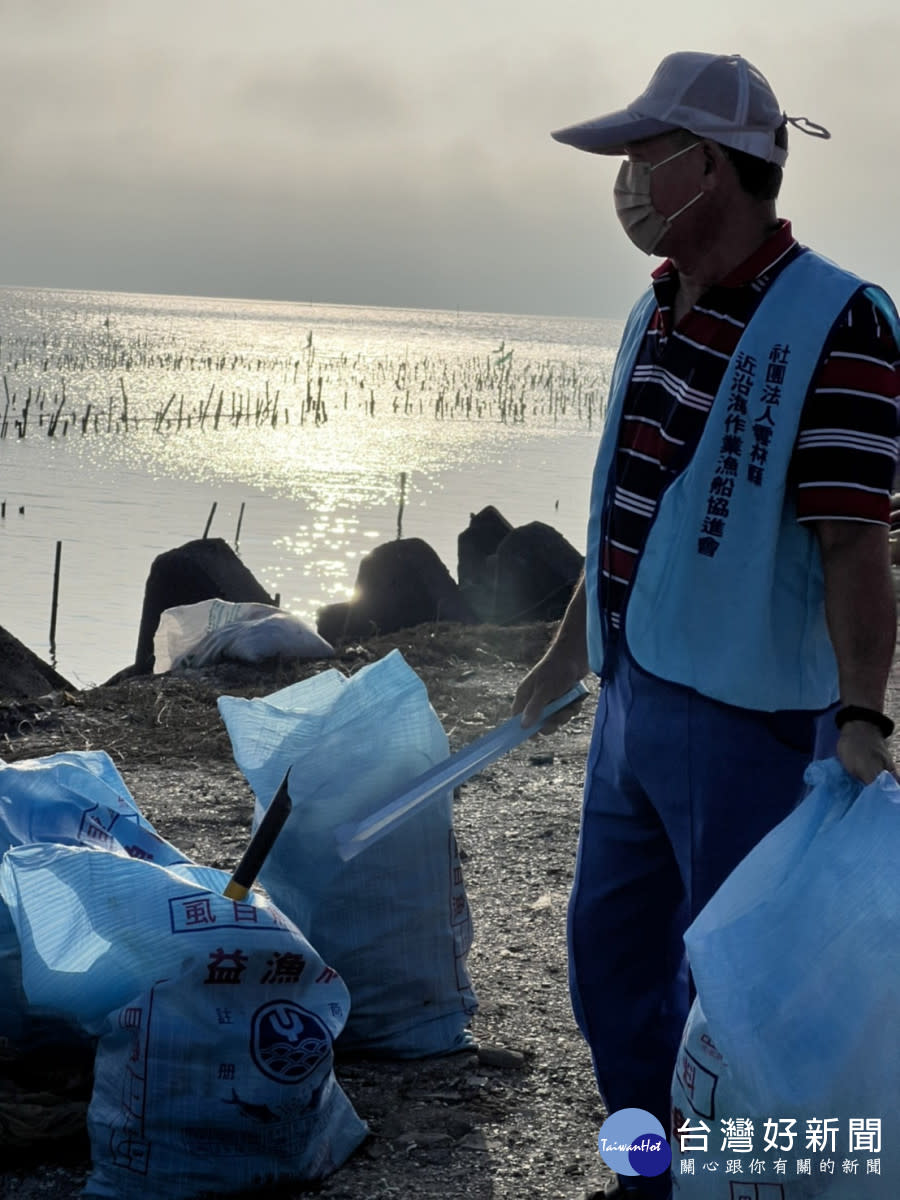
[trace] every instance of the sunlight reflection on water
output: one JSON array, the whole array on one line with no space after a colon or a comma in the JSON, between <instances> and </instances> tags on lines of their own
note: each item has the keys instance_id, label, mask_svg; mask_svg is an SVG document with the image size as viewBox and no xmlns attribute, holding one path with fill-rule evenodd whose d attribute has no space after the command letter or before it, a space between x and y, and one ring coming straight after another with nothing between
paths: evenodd
<instances>
[{"instance_id":1,"label":"sunlight reflection on water","mask_svg":"<svg viewBox=\"0 0 900 1200\"><path fill-rule=\"evenodd\" d=\"M361 555L396 534L399 474L409 476L402 534L426 538L455 574L457 537L473 511L494 502L514 524L545 519L583 550L588 486L602 404L620 324L612 322L106 294L0 289L1 357L6 395L0 446L6 517L0 524L5 566L4 625L47 659L52 555L56 539L64 543L57 641L58 668L79 683L101 680L133 659L146 575L154 555L202 534L213 501L218 505L211 533L233 542L241 503L247 503L240 536L240 555L268 590L281 593L283 605L311 620L318 606L349 594Z\"/></svg>"}]
</instances>

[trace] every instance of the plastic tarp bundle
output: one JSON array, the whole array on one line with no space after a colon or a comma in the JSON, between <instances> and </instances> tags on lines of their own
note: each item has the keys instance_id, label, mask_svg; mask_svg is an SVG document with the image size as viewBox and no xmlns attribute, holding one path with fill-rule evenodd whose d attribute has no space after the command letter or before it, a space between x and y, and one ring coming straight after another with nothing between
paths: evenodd
<instances>
[{"instance_id":1,"label":"plastic tarp bundle","mask_svg":"<svg viewBox=\"0 0 900 1200\"><path fill-rule=\"evenodd\" d=\"M839 1130L833 1158L880 1158L880 1186L895 1194L900 1186L900 877L900 785L886 772L866 788L847 774L835 758L812 764L805 777L812 789L802 803L743 860L687 930L685 939L698 994L682 1040L673 1085L673 1109L696 1125L702 1118L721 1142L720 1119L753 1119L759 1144L766 1120L795 1120L796 1148L787 1159L811 1155L806 1146L807 1122L831 1119ZM856 1200L865 1185L851 1175L818 1175L812 1180L771 1175L772 1153L757 1155L767 1160L771 1172L758 1178L787 1199L823 1196ZM673 1137L673 1172L678 1196L716 1200L730 1198L729 1180L704 1170L680 1177L679 1141ZM851 1121L858 1134L859 1154L851 1153ZM880 1150L873 1152L875 1124L880 1121Z\"/></svg>"},{"instance_id":2,"label":"plastic tarp bundle","mask_svg":"<svg viewBox=\"0 0 900 1200\"><path fill-rule=\"evenodd\" d=\"M341 861L334 831L369 816L419 774L448 756L448 742L422 682L397 650L348 678L333 669L259 700L220 697L219 705L238 762L257 798L256 823L289 769L293 810L261 872L260 881L274 900L306 933L347 982L354 1005L340 1047L412 1058L453 1051L472 1044L467 1026L476 1004L465 963L471 940L471 922L452 824L452 793L448 791L351 862Z\"/></svg>"},{"instance_id":3,"label":"plastic tarp bundle","mask_svg":"<svg viewBox=\"0 0 900 1200\"><path fill-rule=\"evenodd\" d=\"M8 850L0 867L0 887L20 939L24 988L31 1001L61 1012L100 1035L89 1119L94 1166L84 1196L133 1200L155 1194L178 1199L205 1193L220 1196L280 1180L317 1180L337 1168L365 1136L365 1128L333 1077L332 1042L343 1026L350 1001L345 984L274 905L253 894L240 903L223 897L227 874L185 863L168 868L108 851L72 846L31 844Z\"/></svg>"},{"instance_id":4,"label":"plastic tarp bundle","mask_svg":"<svg viewBox=\"0 0 900 1200\"><path fill-rule=\"evenodd\" d=\"M200 667L226 660L254 663L277 656L316 658L333 656L333 647L301 618L273 606L254 602L231 602L216 598L163 610L154 639L154 669L156 673L188 667Z\"/></svg>"},{"instance_id":5,"label":"plastic tarp bundle","mask_svg":"<svg viewBox=\"0 0 900 1200\"><path fill-rule=\"evenodd\" d=\"M11 847L31 842L60 843L98 847L166 865L185 861L184 855L159 836L140 813L113 762L105 752L68 752L12 764L0 763L0 856ZM0 1046L12 1053L30 1050L48 1040L69 1039L64 1025L26 999L21 986L21 957L15 929L6 906L0 902Z\"/></svg>"}]
</instances>

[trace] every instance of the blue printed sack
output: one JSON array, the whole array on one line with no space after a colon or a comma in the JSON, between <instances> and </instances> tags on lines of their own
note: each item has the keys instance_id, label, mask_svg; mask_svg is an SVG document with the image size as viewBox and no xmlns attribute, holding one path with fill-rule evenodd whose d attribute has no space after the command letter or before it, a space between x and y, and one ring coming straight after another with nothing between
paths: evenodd
<instances>
[{"instance_id":1,"label":"blue printed sack","mask_svg":"<svg viewBox=\"0 0 900 1200\"><path fill-rule=\"evenodd\" d=\"M673 1078L671 1135L673 1200L826 1200L859 1200L866 1162L858 1162L854 1177L841 1170L841 1161L847 1161L846 1128L832 1158L832 1173L820 1169L819 1162L829 1156L812 1152L807 1146L807 1125L794 1111L767 1109L761 1114L749 1108L740 1086L740 1069L734 1074L713 1040L700 1000L695 998L682 1037ZM808 1158L809 1172L798 1173L797 1162Z\"/></svg>"},{"instance_id":2,"label":"blue printed sack","mask_svg":"<svg viewBox=\"0 0 900 1200\"><path fill-rule=\"evenodd\" d=\"M343 862L336 849L335 829L369 816L419 774L448 756L447 738L420 679L396 650L349 678L332 669L257 701L221 696L219 708L231 738L235 758L257 797L256 824L288 771L293 810L260 874L260 881L274 900L306 933L347 982L354 1005L340 1047L400 1057L416 1057L453 1051L472 1044L468 1026L476 1002L465 964L471 941L471 923L452 823L452 795L449 791L350 862Z\"/></svg>"},{"instance_id":3,"label":"blue printed sack","mask_svg":"<svg viewBox=\"0 0 900 1200\"><path fill-rule=\"evenodd\" d=\"M900 785L886 772L866 788L847 774L835 758L811 764L805 776L812 789L805 800L738 865L686 932L685 939L698 995L684 1034L673 1081L673 1128L682 1115L694 1125L702 1119L712 1130L716 1151L722 1146L721 1120L744 1118L753 1122L756 1157L768 1163L754 1185L768 1198L842 1197L859 1200L870 1160L878 1159L879 1187L892 1196L900 1186L900 877ZM695 1177L681 1175L680 1142L673 1136L673 1171L679 1197L730 1200L735 1180L711 1180L699 1154ZM774 1159L785 1156L786 1126L777 1143L778 1152L763 1153L766 1123L792 1120L796 1140L786 1157L793 1171L786 1177L774 1173ZM796 1175L795 1159L812 1158L813 1180ZM810 1149L806 1138L820 1128L827 1138ZM834 1176L817 1165L829 1157L838 1164Z\"/></svg>"},{"instance_id":4,"label":"blue printed sack","mask_svg":"<svg viewBox=\"0 0 900 1200\"><path fill-rule=\"evenodd\" d=\"M0 762L0 856L11 847L33 842L94 846L165 864L185 861L184 855L159 836L139 812L113 762L105 752L62 752L48 757L11 764ZM49 1041L70 1041L73 1035L69 1026L27 1002L21 986L21 961L18 940L6 906L0 902L0 1051L12 1056L32 1050Z\"/></svg>"},{"instance_id":5,"label":"blue printed sack","mask_svg":"<svg viewBox=\"0 0 900 1200\"><path fill-rule=\"evenodd\" d=\"M341 1165L367 1132L334 1078L332 1042L343 1026L349 1003L347 988L296 928L270 902L254 894L239 903L222 896L229 876L209 868L182 864L168 868L105 851L58 845L28 845L8 850L0 870L0 887L21 941L23 982L29 1000L63 1013L98 1035L94 1090L88 1114L93 1166L84 1196L144 1200L149 1195L180 1200L202 1194L222 1196L279 1181L317 1181Z\"/></svg>"},{"instance_id":6,"label":"blue printed sack","mask_svg":"<svg viewBox=\"0 0 900 1200\"><path fill-rule=\"evenodd\" d=\"M157 834L152 825L141 814L121 776L109 756L103 751L60 752L47 757L10 764L0 762L0 854L10 846L34 842L91 845L105 849L118 849L131 856L167 864L186 861L185 855Z\"/></svg>"}]
</instances>

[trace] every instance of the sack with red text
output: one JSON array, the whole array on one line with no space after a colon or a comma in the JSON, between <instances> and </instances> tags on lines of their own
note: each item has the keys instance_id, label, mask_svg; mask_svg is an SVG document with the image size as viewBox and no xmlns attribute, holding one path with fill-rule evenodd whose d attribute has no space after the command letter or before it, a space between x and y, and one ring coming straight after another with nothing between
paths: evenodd
<instances>
[{"instance_id":1,"label":"sack with red text","mask_svg":"<svg viewBox=\"0 0 900 1200\"><path fill-rule=\"evenodd\" d=\"M22 979L29 1001L59 1011L99 1036L88 1121L93 1167L83 1195L111 1200L184 1199L204 1194L220 1197L277 1183L317 1181L337 1169L367 1133L333 1075L333 1041L344 1025L350 1002L345 984L273 904L253 893L240 903L222 895L229 876L209 868L181 864L168 868L105 851L58 845L28 845L8 850L0 870L0 885L22 945Z\"/></svg>"},{"instance_id":2,"label":"sack with red text","mask_svg":"<svg viewBox=\"0 0 900 1200\"><path fill-rule=\"evenodd\" d=\"M900 907L900 785L886 771L866 787L846 773L836 758L813 763L805 774L811 792L733 871L684 935L698 994L682 1038L673 1083L673 1174L685 1199L803 1200L810 1196L859 1200L868 1184L859 1176L878 1175L872 1194L895 1195L900 1189ZM686 1153L683 1135L702 1140L708 1129L708 1147ZM740 1165L742 1176L727 1178L727 1162Z\"/></svg>"},{"instance_id":3,"label":"sack with red text","mask_svg":"<svg viewBox=\"0 0 900 1200\"><path fill-rule=\"evenodd\" d=\"M288 771L292 810L258 877L276 904L300 926L347 982L354 1006L340 1048L410 1059L460 1050L473 1043L469 1025L476 1003L466 966L472 926L452 822L452 792L448 790L350 862L342 861L335 836L341 824L358 822L371 815L421 773L448 757L448 739L429 701L424 684L396 650L348 678L331 669L260 700L221 696L218 703L234 749L235 759L256 794L256 822Z\"/></svg>"},{"instance_id":4,"label":"sack with red text","mask_svg":"<svg viewBox=\"0 0 900 1200\"><path fill-rule=\"evenodd\" d=\"M0 762L0 856L11 847L32 843L56 843L112 850L129 856L168 865L186 861L184 855L158 835L138 809L111 758L103 751L64 752L11 764ZM75 1045L84 1041L66 1020L28 1003L22 989L20 948L14 925L5 904L0 901L0 1054L9 1059L51 1045Z\"/></svg>"}]
</instances>

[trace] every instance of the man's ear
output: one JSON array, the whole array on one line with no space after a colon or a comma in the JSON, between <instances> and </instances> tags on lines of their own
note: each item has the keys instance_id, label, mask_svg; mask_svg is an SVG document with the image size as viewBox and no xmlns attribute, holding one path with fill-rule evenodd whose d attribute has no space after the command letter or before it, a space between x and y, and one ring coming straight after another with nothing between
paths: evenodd
<instances>
[{"instance_id":1,"label":"man's ear","mask_svg":"<svg viewBox=\"0 0 900 1200\"><path fill-rule=\"evenodd\" d=\"M701 147L704 158L704 166L702 187L706 190L715 185L721 177L723 170L727 168L729 160L720 145L711 141L702 141Z\"/></svg>"}]
</instances>

